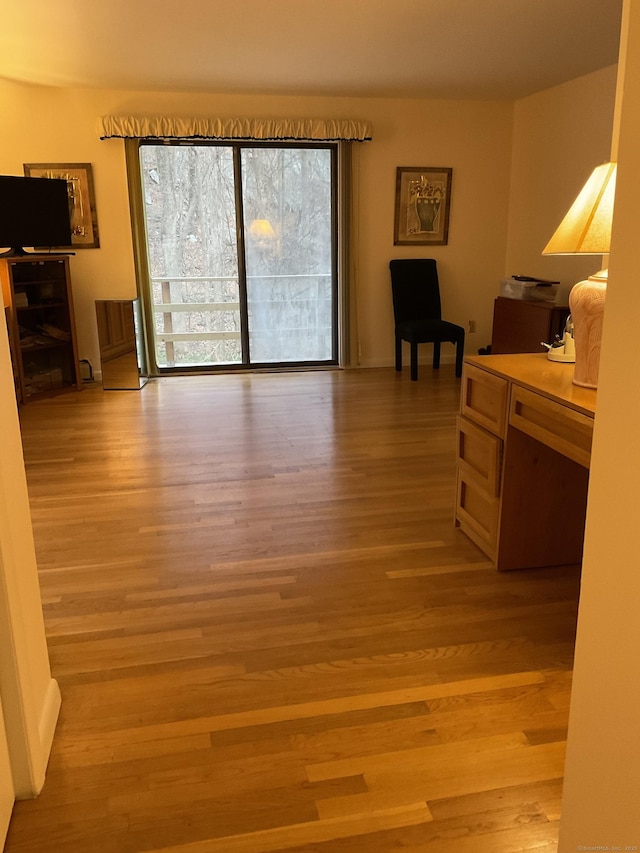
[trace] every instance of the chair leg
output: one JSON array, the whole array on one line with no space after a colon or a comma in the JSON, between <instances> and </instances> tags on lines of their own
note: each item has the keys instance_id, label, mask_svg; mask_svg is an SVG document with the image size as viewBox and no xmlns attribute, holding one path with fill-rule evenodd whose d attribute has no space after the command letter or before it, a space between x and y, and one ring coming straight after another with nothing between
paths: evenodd
<instances>
[{"instance_id":1,"label":"chair leg","mask_svg":"<svg viewBox=\"0 0 640 853\"><path fill-rule=\"evenodd\" d=\"M402 371L402 340L400 336L396 335L395 340L395 367L396 371Z\"/></svg>"},{"instance_id":2,"label":"chair leg","mask_svg":"<svg viewBox=\"0 0 640 853\"><path fill-rule=\"evenodd\" d=\"M441 345L439 341L433 342L433 368L436 369L440 367L440 363Z\"/></svg>"},{"instance_id":3,"label":"chair leg","mask_svg":"<svg viewBox=\"0 0 640 853\"><path fill-rule=\"evenodd\" d=\"M464 340L459 340L456 344L456 362L455 373L456 377L461 377L462 375L464 352Z\"/></svg>"},{"instance_id":4,"label":"chair leg","mask_svg":"<svg viewBox=\"0 0 640 853\"><path fill-rule=\"evenodd\" d=\"M411 356L410 357L411 363L410 367L411 375L411 380L417 381L418 375L418 346L416 342L411 342L410 347Z\"/></svg>"}]
</instances>

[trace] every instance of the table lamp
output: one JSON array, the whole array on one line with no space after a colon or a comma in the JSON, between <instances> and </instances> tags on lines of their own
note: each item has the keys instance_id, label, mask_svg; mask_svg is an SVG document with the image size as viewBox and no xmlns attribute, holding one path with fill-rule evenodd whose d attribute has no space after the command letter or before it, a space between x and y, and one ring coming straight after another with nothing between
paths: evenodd
<instances>
[{"instance_id":1,"label":"table lamp","mask_svg":"<svg viewBox=\"0 0 640 853\"><path fill-rule=\"evenodd\" d=\"M272 225L268 219L253 219L249 226L249 232L251 236L259 240L262 239L270 239L275 237L275 232Z\"/></svg>"},{"instance_id":2,"label":"table lamp","mask_svg":"<svg viewBox=\"0 0 640 853\"><path fill-rule=\"evenodd\" d=\"M609 253L617 167L617 163L609 162L596 167L559 226L543 250L542 254L583 254L604 255ZM574 328L576 357L573 383L588 388L597 388L604 307L606 295L607 269L603 269L573 286L569 296L569 305Z\"/></svg>"}]
</instances>

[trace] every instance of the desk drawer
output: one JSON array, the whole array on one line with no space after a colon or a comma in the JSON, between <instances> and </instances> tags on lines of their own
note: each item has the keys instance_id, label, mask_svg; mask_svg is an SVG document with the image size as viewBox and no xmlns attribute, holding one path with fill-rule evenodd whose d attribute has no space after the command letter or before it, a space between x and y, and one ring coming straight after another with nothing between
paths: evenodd
<instances>
[{"instance_id":1,"label":"desk drawer","mask_svg":"<svg viewBox=\"0 0 640 853\"><path fill-rule=\"evenodd\" d=\"M456 524L490 559L495 560L497 548L498 524L500 506L498 498L491 495L472 478L467 477L459 468L457 480L456 511Z\"/></svg>"},{"instance_id":2,"label":"desk drawer","mask_svg":"<svg viewBox=\"0 0 640 853\"><path fill-rule=\"evenodd\" d=\"M503 441L462 416L457 417L457 461L458 467L465 477L474 479L492 496L499 496Z\"/></svg>"},{"instance_id":3,"label":"desk drawer","mask_svg":"<svg viewBox=\"0 0 640 853\"><path fill-rule=\"evenodd\" d=\"M461 414L500 437L504 436L506 424L507 408L508 384L506 380L476 366L467 364L464 368L462 383Z\"/></svg>"},{"instance_id":4,"label":"desk drawer","mask_svg":"<svg viewBox=\"0 0 640 853\"><path fill-rule=\"evenodd\" d=\"M513 386L511 396L509 424L588 469L590 462L590 458L593 428L593 419L581 413L560 404L541 395L524 388Z\"/></svg>"}]
</instances>

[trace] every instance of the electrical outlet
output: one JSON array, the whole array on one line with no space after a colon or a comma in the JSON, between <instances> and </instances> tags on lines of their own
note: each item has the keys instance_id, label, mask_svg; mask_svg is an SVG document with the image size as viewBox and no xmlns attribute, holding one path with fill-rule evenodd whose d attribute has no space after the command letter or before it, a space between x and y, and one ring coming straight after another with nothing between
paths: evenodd
<instances>
[{"instance_id":1,"label":"electrical outlet","mask_svg":"<svg viewBox=\"0 0 640 853\"><path fill-rule=\"evenodd\" d=\"M475 333L476 331L476 321L474 320L469 320L468 323L468 332L471 333Z\"/></svg>"}]
</instances>

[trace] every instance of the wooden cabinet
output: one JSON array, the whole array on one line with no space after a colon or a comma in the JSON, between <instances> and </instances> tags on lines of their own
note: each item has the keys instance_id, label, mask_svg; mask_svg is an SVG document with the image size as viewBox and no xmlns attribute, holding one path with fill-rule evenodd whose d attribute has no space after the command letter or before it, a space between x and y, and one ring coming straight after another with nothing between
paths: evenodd
<instances>
[{"instance_id":1,"label":"wooden cabinet","mask_svg":"<svg viewBox=\"0 0 640 853\"><path fill-rule=\"evenodd\" d=\"M581 560L596 392L572 384L573 364L550 363L545 354L503 355L466 358L463 372L460 414L457 423L457 460L456 525L501 569L528 568L576 563Z\"/></svg>"},{"instance_id":2,"label":"wooden cabinet","mask_svg":"<svg viewBox=\"0 0 640 853\"><path fill-rule=\"evenodd\" d=\"M4 302L8 309L8 318L15 372L18 401L24 402L69 390L79 390L81 385L68 257L61 255L32 255L0 258L0 278Z\"/></svg>"},{"instance_id":3,"label":"wooden cabinet","mask_svg":"<svg viewBox=\"0 0 640 853\"><path fill-rule=\"evenodd\" d=\"M493 330L491 348L491 354L501 354L533 352L538 353L544 351L541 342L551 343L557 336L562 337L566 320L569 314L569 306L548 302L519 300L503 297L497 297L494 304Z\"/></svg>"}]
</instances>

